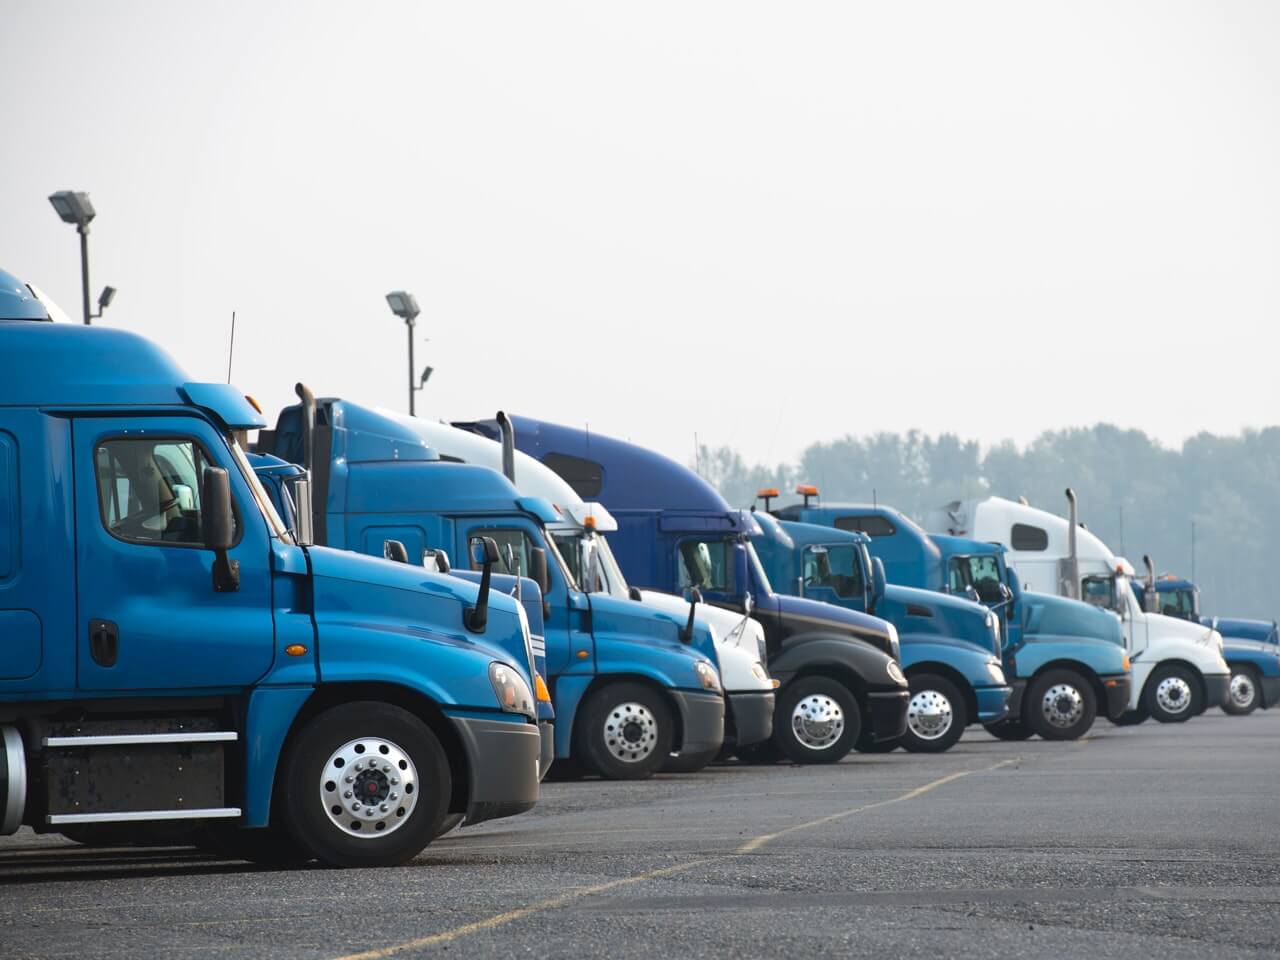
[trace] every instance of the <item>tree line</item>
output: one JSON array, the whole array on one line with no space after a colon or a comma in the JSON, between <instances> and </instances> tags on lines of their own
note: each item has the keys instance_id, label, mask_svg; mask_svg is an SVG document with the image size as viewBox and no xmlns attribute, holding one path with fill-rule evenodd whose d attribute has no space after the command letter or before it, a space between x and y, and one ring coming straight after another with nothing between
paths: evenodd
<instances>
[{"instance_id":1,"label":"tree line","mask_svg":"<svg viewBox=\"0 0 1280 960\"><path fill-rule=\"evenodd\" d=\"M1185 441L1179 449L1166 448L1141 431L1100 425L1045 432L1023 449L1008 441L984 451L977 442L948 434L933 437L917 431L845 437L808 446L797 463L749 466L733 448L700 446L695 468L735 506L750 506L759 487L776 486L787 495L798 482L818 484L824 499L889 504L916 519L951 500L996 495L1012 499L1023 496L1033 505L1065 516L1064 488L1073 486L1079 498L1081 520L1141 572L1141 555L1150 553L1158 570L1196 578L1205 614L1273 619L1280 616L1275 594L1280 564L1280 517L1271 502L1280 488L1280 427L1246 431L1232 437L1202 433ZM784 495L779 505L799 499Z\"/></svg>"}]
</instances>

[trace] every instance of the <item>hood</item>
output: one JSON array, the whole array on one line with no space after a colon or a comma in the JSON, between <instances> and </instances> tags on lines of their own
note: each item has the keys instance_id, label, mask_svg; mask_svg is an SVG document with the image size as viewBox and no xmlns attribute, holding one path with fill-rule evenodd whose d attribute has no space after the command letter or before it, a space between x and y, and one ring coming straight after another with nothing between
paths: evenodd
<instances>
[{"instance_id":1,"label":"hood","mask_svg":"<svg viewBox=\"0 0 1280 960\"><path fill-rule=\"evenodd\" d=\"M695 623L705 623L715 631L721 649L727 646L738 648L763 664L766 657L765 637L762 625L755 619L725 608L704 603L699 604L695 616ZM640 594L646 606L661 610L681 618L687 618L690 603L677 595L644 589Z\"/></svg>"},{"instance_id":2,"label":"hood","mask_svg":"<svg viewBox=\"0 0 1280 960\"><path fill-rule=\"evenodd\" d=\"M1199 623L1160 614L1146 614L1149 642L1155 642L1160 639L1193 643L1220 654L1223 649L1223 638L1217 630Z\"/></svg>"},{"instance_id":3,"label":"hood","mask_svg":"<svg viewBox=\"0 0 1280 960\"><path fill-rule=\"evenodd\" d=\"M789 633L830 631L845 634L869 643L896 660L900 659L897 631L891 623L879 617L818 601L774 593L767 600L779 618L790 628ZM766 601L762 598L762 607Z\"/></svg>"},{"instance_id":4,"label":"hood","mask_svg":"<svg viewBox=\"0 0 1280 960\"><path fill-rule=\"evenodd\" d=\"M1201 623L1218 630L1226 644L1230 645L1234 641L1252 641L1262 643L1277 642L1277 624L1273 621L1216 617L1212 618L1202 618Z\"/></svg>"},{"instance_id":5,"label":"hood","mask_svg":"<svg viewBox=\"0 0 1280 960\"><path fill-rule=\"evenodd\" d=\"M679 632L686 622L686 618L627 599L616 598L602 593L588 594L591 609L593 631L598 639L611 632L645 640L656 646L665 646L669 652L687 654L687 662L681 669L686 675L672 678L678 686L696 688L700 685L694 670L694 662L709 661L714 667L718 662L716 654L717 637L714 628L706 622L695 621L691 643L685 644L679 638Z\"/></svg>"},{"instance_id":6,"label":"hood","mask_svg":"<svg viewBox=\"0 0 1280 960\"><path fill-rule=\"evenodd\" d=\"M423 568L344 550L315 546L306 548L316 583L316 619L319 627L323 669L323 632L325 623L373 622L383 629L414 636L429 642L465 645L487 651L495 658L517 667L533 689L531 640L514 598L497 589L490 590L488 623L484 634L471 634L463 625L463 610L474 606L479 594L478 586L457 577L429 572ZM323 595L325 609L320 608Z\"/></svg>"},{"instance_id":7,"label":"hood","mask_svg":"<svg viewBox=\"0 0 1280 960\"><path fill-rule=\"evenodd\" d=\"M1100 639L1124 648L1124 636L1119 618L1112 613L1087 603L1055 595L1024 591L1021 595L1021 610L1024 634L1028 640L1040 635Z\"/></svg>"},{"instance_id":8,"label":"hood","mask_svg":"<svg viewBox=\"0 0 1280 960\"><path fill-rule=\"evenodd\" d=\"M970 643L998 657L1002 651L998 616L984 605L964 598L932 591L890 584L885 588L885 596L877 607L877 613L893 622L904 642L912 635L949 638Z\"/></svg>"}]
</instances>

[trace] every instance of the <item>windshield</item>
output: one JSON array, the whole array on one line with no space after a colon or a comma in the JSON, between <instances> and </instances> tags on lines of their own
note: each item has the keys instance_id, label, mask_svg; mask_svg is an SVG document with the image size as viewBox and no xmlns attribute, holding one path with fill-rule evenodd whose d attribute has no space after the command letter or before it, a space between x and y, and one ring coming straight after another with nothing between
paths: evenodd
<instances>
[{"instance_id":1,"label":"windshield","mask_svg":"<svg viewBox=\"0 0 1280 960\"><path fill-rule=\"evenodd\" d=\"M596 550L599 560L600 569L605 582L606 592L615 597L623 598L628 596L629 587L622 571L605 537L597 535L592 540Z\"/></svg>"},{"instance_id":2,"label":"windshield","mask_svg":"<svg viewBox=\"0 0 1280 960\"><path fill-rule=\"evenodd\" d=\"M273 536L290 543L294 542L292 534L287 526L278 514L269 496L256 475L235 435L229 435L227 440L238 468L249 487L262 515L266 520Z\"/></svg>"},{"instance_id":3,"label":"windshield","mask_svg":"<svg viewBox=\"0 0 1280 960\"><path fill-rule=\"evenodd\" d=\"M1181 588L1173 591L1159 591L1157 594L1159 606L1159 612L1165 615L1187 619L1195 619L1199 616L1198 592L1194 589Z\"/></svg>"},{"instance_id":4,"label":"windshield","mask_svg":"<svg viewBox=\"0 0 1280 960\"><path fill-rule=\"evenodd\" d=\"M984 602L993 603L1001 600L1000 585L1002 581L1000 565L997 556L993 554L974 555L954 557L949 561L948 582L950 592L963 595L970 585Z\"/></svg>"},{"instance_id":5,"label":"windshield","mask_svg":"<svg viewBox=\"0 0 1280 960\"><path fill-rule=\"evenodd\" d=\"M605 594L620 598L628 598L628 586L624 576L604 537L597 534L589 534L581 530L560 530L552 532L552 538L572 577L586 592Z\"/></svg>"},{"instance_id":6,"label":"windshield","mask_svg":"<svg viewBox=\"0 0 1280 960\"><path fill-rule=\"evenodd\" d=\"M762 564L751 542L747 541L745 545L749 562L751 566L762 595L767 596L773 593L772 587Z\"/></svg>"},{"instance_id":7,"label":"windshield","mask_svg":"<svg viewBox=\"0 0 1280 960\"><path fill-rule=\"evenodd\" d=\"M804 551L802 573L803 585L807 594L810 590L829 589L839 598L845 599L860 597L864 594L865 587L860 560L860 544L849 544L809 547Z\"/></svg>"}]
</instances>

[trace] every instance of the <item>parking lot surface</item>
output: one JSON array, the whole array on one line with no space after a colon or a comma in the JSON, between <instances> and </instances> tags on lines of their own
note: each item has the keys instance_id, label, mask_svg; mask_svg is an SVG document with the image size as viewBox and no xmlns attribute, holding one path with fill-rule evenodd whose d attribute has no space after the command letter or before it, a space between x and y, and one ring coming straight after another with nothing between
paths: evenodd
<instances>
[{"instance_id":1,"label":"parking lot surface","mask_svg":"<svg viewBox=\"0 0 1280 960\"><path fill-rule=\"evenodd\" d=\"M1118 728L1101 721L1087 739L1075 743L999 742L973 730L947 755L856 755L833 767L720 765L696 775L630 782L545 783L541 803L528 815L454 832L406 867L382 870L272 870L208 858L189 849L88 848L26 831L0 841L0 957L575 957L906 956L1160 958L1274 956L1280 949L1280 710L1231 719L1215 711L1185 725Z\"/></svg>"}]
</instances>

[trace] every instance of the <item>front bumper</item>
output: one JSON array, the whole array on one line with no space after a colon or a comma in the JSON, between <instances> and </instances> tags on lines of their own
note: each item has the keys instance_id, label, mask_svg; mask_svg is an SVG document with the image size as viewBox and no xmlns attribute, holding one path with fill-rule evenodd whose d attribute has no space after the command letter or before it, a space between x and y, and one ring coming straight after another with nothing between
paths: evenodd
<instances>
[{"instance_id":1,"label":"front bumper","mask_svg":"<svg viewBox=\"0 0 1280 960\"><path fill-rule=\"evenodd\" d=\"M726 693L725 741L732 740L735 745L743 746L763 742L771 737L773 729L773 719L776 697L774 691L740 691Z\"/></svg>"},{"instance_id":2,"label":"front bumper","mask_svg":"<svg viewBox=\"0 0 1280 960\"><path fill-rule=\"evenodd\" d=\"M1001 686L975 687L974 691L977 708L977 714L976 721L984 724L998 721L1010 715L1009 705L1013 691L1013 687L1008 685Z\"/></svg>"},{"instance_id":3,"label":"front bumper","mask_svg":"<svg viewBox=\"0 0 1280 960\"><path fill-rule=\"evenodd\" d=\"M465 821L468 825L521 813L535 806L539 793L539 766L543 737L535 724L464 717L451 717L465 749L470 773L469 793Z\"/></svg>"},{"instance_id":4,"label":"front bumper","mask_svg":"<svg viewBox=\"0 0 1280 960\"><path fill-rule=\"evenodd\" d=\"M1260 678L1261 707L1268 708L1280 702L1280 676L1264 676Z\"/></svg>"},{"instance_id":5,"label":"front bumper","mask_svg":"<svg viewBox=\"0 0 1280 960\"><path fill-rule=\"evenodd\" d=\"M1225 674L1209 674L1203 675L1206 696L1205 701L1206 708L1219 707L1228 700L1230 684L1230 673Z\"/></svg>"},{"instance_id":6,"label":"front bumper","mask_svg":"<svg viewBox=\"0 0 1280 960\"><path fill-rule=\"evenodd\" d=\"M671 689L670 695L675 702L680 716L682 736L678 754L685 755L718 752L724 740L725 697L720 693L698 692Z\"/></svg>"},{"instance_id":7,"label":"front bumper","mask_svg":"<svg viewBox=\"0 0 1280 960\"><path fill-rule=\"evenodd\" d=\"M907 727L907 712L911 694L907 688L869 692L867 710L872 741L878 742L895 739L903 735Z\"/></svg>"},{"instance_id":8,"label":"front bumper","mask_svg":"<svg viewBox=\"0 0 1280 960\"><path fill-rule=\"evenodd\" d=\"M555 758L555 732L554 723L547 721L539 721L538 726L540 738L539 777L540 781L545 778Z\"/></svg>"},{"instance_id":9,"label":"front bumper","mask_svg":"<svg viewBox=\"0 0 1280 960\"><path fill-rule=\"evenodd\" d=\"M1108 719L1116 720L1129 709L1129 703L1132 690L1132 674L1127 673L1112 675L1105 675L1100 678L1106 695L1106 701L1102 706Z\"/></svg>"}]
</instances>

